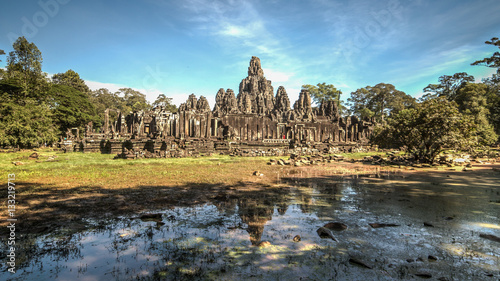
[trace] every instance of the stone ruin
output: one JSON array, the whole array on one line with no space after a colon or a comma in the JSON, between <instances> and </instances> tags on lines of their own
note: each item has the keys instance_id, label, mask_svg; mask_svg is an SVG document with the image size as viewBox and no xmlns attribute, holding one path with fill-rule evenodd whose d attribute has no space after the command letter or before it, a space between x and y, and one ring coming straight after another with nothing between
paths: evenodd
<instances>
[{"instance_id":1,"label":"stone ruin","mask_svg":"<svg viewBox=\"0 0 500 281\"><path fill-rule=\"evenodd\" d=\"M210 109L207 99L201 95L198 99L193 93L189 96L186 102L180 105L178 113L172 113L161 107L146 112L142 111L127 114L115 112L118 117L114 121L110 120L110 109L106 110L104 124L101 132L97 133L89 122L83 139L76 142L72 149L76 151L90 152L115 153L124 158L157 157L176 157L204 155L215 153L247 156L272 155L286 155L292 153L329 153L354 149L366 146L374 124L373 120L361 120L354 116L342 118L334 101L325 101L314 109L311 104L311 96L307 90L302 90L297 101L293 104L293 108L284 87L280 85L275 96L271 81L266 79L258 57L252 57L248 71L248 76L241 81L237 97L232 89L218 89L214 109Z\"/></svg>"}]
</instances>

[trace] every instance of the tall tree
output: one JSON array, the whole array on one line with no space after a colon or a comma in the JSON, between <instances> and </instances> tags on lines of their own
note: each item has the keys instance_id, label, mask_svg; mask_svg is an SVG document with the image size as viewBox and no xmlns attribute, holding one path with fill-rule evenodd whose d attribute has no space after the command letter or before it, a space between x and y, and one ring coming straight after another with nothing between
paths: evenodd
<instances>
[{"instance_id":1,"label":"tall tree","mask_svg":"<svg viewBox=\"0 0 500 281\"><path fill-rule=\"evenodd\" d=\"M380 83L372 87L368 86L357 90L351 93L351 97L347 99L351 108L351 113L361 118L368 118L375 117L380 121L384 121L385 117L397 113L402 110L415 104L414 98L396 89L394 85L390 84Z\"/></svg>"},{"instance_id":2,"label":"tall tree","mask_svg":"<svg viewBox=\"0 0 500 281\"><path fill-rule=\"evenodd\" d=\"M496 51L491 57L476 61L471 64L474 65L484 65L489 67L496 68L500 71L500 52ZM500 50L500 42L499 38L495 37L493 37L490 41L486 41L485 44L492 45L498 47Z\"/></svg>"},{"instance_id":3,"label":"tall tree","mask_svg":"<svg viewBox=\"0 0 500 281\"><path fill-rule=\"evenodd\" d=\"M70 69L64 73L60 73L52 75L52 81L54 84L65 85L69 86L85 94L90 94L90 89L80 77L78 73Z\"/></svg>"},{"instance_id":4,"label":"tall tree","mask_svg":"<svg viewBox=\"0 0 500 281\"><path fill-rule=\"evenodd\" d=\"M495 51L492 56L473 62L472 65L481 65L493 68L497 68L497 72L490 77L483 79L483 82L488 86L487 103L488 108L490 112L489 118L490 122L495 128L496 133L500 136L500 51ZM486 44L494 46L500 48L500 41L498 37L494 37L490 40L485 42Z\"/></svg>"},{"instance_id":5,"label":"tall tree","mask_svg":"<svg viewBox=\"0 0 500 281\"><path fill-rule=\"evenodd\" d=\"M155 101L153 102L152 107L156 107L161 106L165 108L167 110L174 113L177 112L177 108L176 105L172 104L172 98L167 97L163 94L159 94L159 95Z\"/></svg>"},{"instance_id":6,"label":"tall tree","mask_svg":"<svg viewBox=\"0 0 500 281\"><path fill-rule=\"evenodd\" d=\"M444 97L429 99L415 105L414 107L402 110L396 114L385 124L377 128L372 136L372 141L377 144L387 147L400 147L413 156L418 161L431 163L435 161L436 156L446 148L457 149L468 149L478 145L473 135L474 125L469 117L460 113L458 109L457 104L453 101L449 101Z\"/></svg>"},{"instance_id":7,"label":"tall tree","mask_svg":"<svg viewBox=\"0 0 500 281\"><path fill-rule=\"evenodd\" d=\"M488 87L486 84L478 83L466 83L456 91L455 100L461 113L470 117L474 125L474 135L477 139L478 143L482 145L490 145L496 141L498 137L495 133L494 128L489 121L490 112L488 108Z\"/></svg>"},{"instance_id":8,"label":"tall tree","mask_svg":"<svg viewBox=\"0 0 500 281\"><path fill-rule=\"evenodd\" d=\"M138 91L135 90L130 88L121 88L118 93L119 95L123 95L124 105L123 110L127 111L134 111L147 110L151 108L151 105L147 102L146 97L146 96Z\"/></svg>"},{"instance_id":9,"label":"tall tree","mask_svg":"<svg viewBox=\"0 0 500 281\"><path fill-rule=\"evenodd\" d=\"M39 104L35 100L28 99L23 106L13 102L4 102L0 103L0 146L11 146L25 148L39 147L45 144L51 144L57 140L57 132L53 123L52 114L47 105L43 103Z\"/></svg>"},{"instance_id":10,"label":"tall tree","mask_svg":"<svg viewBox=\"0 0 500 281\"><path fill-rule=\"evenodd\" d=\"M116 110L118 110L126 114L131 110L127 111L124 107L124 103L123 98L116 93L110 92L108 89L102 88L91 92L90 97L90 102L95 106L96 112L100 119L102 124L104 122L104 113L106 109L112 109L110 116L112 119L116 119L117 115ZM101 124L97 124L95 125L100 126Z\"/></svg>"},{"instance_id":11,"label":"tall tree","mask_svg":"<svg viewBox=\"0 0 500 281\"><path fill-rule=\"evenodd\" d=\"M14 51L10 52L7 61L7 78L11 81L10 83L19 85L22 90L21 94L23 98L32 97L30 98L43 99L48 88L47 79L41 69L43 59L40 51L35 44L27 41L25 37L19 37L13 44Z\"/></svg>"},{"instance_id":12,"label":"tall tree","mask_svg":"<svg viewBox=\"0 0 500 281\"><path fill-rule=\"evenodd\" d=\"M61 134L65 134L66 130L72 128L79 128L82 134L84 131L85 125L91 122L98 125L100 120L93 105L89 100L89 97L85 94L67 85L52 85L50 92L52 109L54 121L58 128Z\"/></svg>"},{"instance_id":13,"label":"tall tree","mask_svg":"<svg viewBox=\"0 0 500 281\"><path fill-rule=\"evenodd\" d=\"M302 89L308 90L315 104L319 106L323 102L332 100L336 102L338 110L340 115L344 115L346 110L344 105L340 98L342 94L342 91L338 89L332 84L327 84L324 82L322 83L318 83L316 86L308 84L302 86Z\"/></svg>"},{"instance_id":14,"label":"tall tree","mask_svg":"<svg viewBox=\"0 0 500 281\"><path fill-rule=\"evenodd\" d=\"M439 84L430 84L422 90L427 93L423 99L433 98L434 97L443 96L450 100L454 100L457 91L460 87L466 83L470 82L474 82L474 76L470 75L465 72L459 72L461 73L456 73L452 76L444 75L438 78Z\"/></svg>"}]
</instances>

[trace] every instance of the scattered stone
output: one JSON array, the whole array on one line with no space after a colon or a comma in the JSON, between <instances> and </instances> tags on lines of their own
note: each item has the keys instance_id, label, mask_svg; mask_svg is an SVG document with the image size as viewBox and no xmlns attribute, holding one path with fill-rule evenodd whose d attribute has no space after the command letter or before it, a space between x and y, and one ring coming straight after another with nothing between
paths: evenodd
<instances>
[{"instance_id":1,"label":"scattered stone","mask_svg":"<svg viewBox=\"0 0 500 281\"><path fill-rule=\"evenodd\" d=\"M257 245L258 247L265 248L271 246L271 243L268 241L263 241L258 244Z\"/></svg>"},{"instance_id":2,"label":"scattered stone","mask_svg":"<svg viewBox=\"0 0 500 281\"><path fill-rule=\"evenodd\" d=\"M444 220L449 221L453 220L454 218L449 216L447 217L445 217Z\"/></svg>"},{"instance_id":3,"label":"scattered stone","mask_svg":"<svg viewBox=\"0 0 500 281\"><path fill-rule=\"evenodd\" d=\"M264 174L259 172L260 171L254 171L252 175L255 176L259 176L260 177L264 176Z\"/></svg>"},{"instance_id":4,"label":"scattered stone","mask_svg":"<svg viewBox=\"0 0 500 281\"><path fill-rule=\"evenodd\" d=\"M39 154L37 152L33 152L28 158L30 160L38 159L39 158Z\"/></svg>"},{"instance_id":5,"label":"scattered stone","mask_svg":"<svg viewBox=\"0 0 500 281\"><path fill-rule=\"evenodd\" d=\"M144 221L161 221L162 219L162 214L158 213L154 213L156 214L144 214L140 216L140 219Z\"/></svg>"},{"instance_id":6,"label":"scattered stone","mask_svg":"<svg viewBox=\"0 0 500 281\"><path fill-rule=\"evenodd\" d=\"M13 161L15 162L11 162L16 166L24 165L25 163L18 161Z\"/></svg>"},{"instance_id":7,"label":"scattered stone","mask_svg":"<svg viewBox=\"0 0 500 281\"><path fill-rule=\"evenodd\" d=\"M371 269L374 268L366 263L367 262L362 261L359 259L352 257L350 257L349 261L350 263L366 268Z\"/></svg>"},{"instance_id":8,"label":"scattered stone","mask_svg":"<svg viewBox=\"0 0 500 281\"><path fill-rule=\"evenodd\" d=\"M339 222L332 222L325 224L323 227L327 228L331 230L340 231L346 230L348 228L347 225L344 224Z\"/></svg>"},{"instance_id":9,"label":"scattered stone","mask_svg":"<svg viewBox=\"0 0 500 281\"><path fill-rule=\"evenodd\" d=\"M407 262L410 263L414 262L416 260L412 259L406 259Z\"/></svg>"},{"instance_id":10,"label":"scattered stone","mask_svg":"<svg viewBox=\"0 0 500 281\"><path fill-rule=\"evenodd\" d=\"M320 238L329 238L337 242L339 241L337 240L329 229L324 227L320 227L317 231L317 235L318 234Z\"/></svg>"},{"instance_id":11,"label":"scattered stone","mask_svg":"<svg viewBox=\"0 0 500 281\"><path fill-rule=\"evenodd\" d=\"M428 258L429 261L437 261L438 259L438 258L432 255L429 255Z\"/></svg>"},{"instance_id":12,"label":"scattered stone","mask_svg":"<svg viewBox=\"0 0 500 281\"><path fill-rule=\"evenodd\" d=\"M416 276L427 279L432 278L432 275L430 273L424 272L419 272L414 275Z\"/></svg>"},{"instance_id":13,"label":"scattered stone","mask_svg":"<svg viewBox=\"0 0 500 281\"><path fill-rule=\"evenodd\" d=\"M301 240L301 236L300 235L296 235L293 239L293 242L300 242Z\"/></svg>"},{"instance_id":14,"label":"scattered stone","mask_svg":"<svg viewBox=\"0 0 500 281\"><path fill-rule=\"evenodd\" d=\"M436 280L443 281L449 281L450 279L446 277L441 277Z\"/></svg>"},{"instance_id":15,"label":"scattered stone","mask_svg":"<svg viewBox=\"0 0 500 281\"><path fill-rule=\"evenodd\" d=\"M434 225L428 222L424 222L423 225L426 227L434 227Z\"/></svg>"},{"instance_id":16,"label":"scattered stone","mask_svg":"<svg viewBox=\"0 0 500 281\"><path fill-rule=\"evenodd\" d=\"M394 227L401 226L397 224L393 224L377 223L372 223L368 224L373 228L377 228L390 227Z\"/></svg>"},{"instance_id":17,"label":"scattered stone","mask_svg":"<svg viewBox=\"0 0 500 281\"><path fill-rule=\"evenodd\" d=\"M482 238L497 242L499 242L500 244L500 237L494 236L495 235L485 234L480 234L479 236Z\"/></svg>"}]
</instances>

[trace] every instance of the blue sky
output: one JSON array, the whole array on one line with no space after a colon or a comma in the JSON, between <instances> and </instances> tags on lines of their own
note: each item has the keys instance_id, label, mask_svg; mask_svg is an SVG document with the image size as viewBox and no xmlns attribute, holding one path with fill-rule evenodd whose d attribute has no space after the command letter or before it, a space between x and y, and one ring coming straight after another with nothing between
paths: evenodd
<instances>
[{"instance_id":1,"label":"blue sky","mask_svg":"<svg viewBox=\"0 0 500 281\"><path fill-rule=\"evenodd\" d=\"M341 88L344 100L356 89L381 82L394 84L397 88L417 98L428 83L436 83L439 76L465 71L479 79L490 75L494 71L486 67L470 66L473 61L489 56L496 50L483 42L500 35L500 0L463 1L451 0L389 0L379 1L365 0L329 1L269 0L265 1L235 0L218 1L190 0L179 1L159 0L124 1L28 0L22 1L3 1L0 5L0 48L8 52L12 50L12 40L23 35L38 46L43 56L43 71L53 75L73 68L92 89L104 87L114 91L121 86L141 90L152 102L160 92L172 98L176 104L184 102L191 93L206 96L212 106L219 88L238 90L240 81L247 76L247 69L251 56L260 56L266 78L272 80L275 92L280 85L285 87L293 103L297 99L301 85L325 82ZM5 67L4 55L0 66Z\"/></svg>"}]
</instances>

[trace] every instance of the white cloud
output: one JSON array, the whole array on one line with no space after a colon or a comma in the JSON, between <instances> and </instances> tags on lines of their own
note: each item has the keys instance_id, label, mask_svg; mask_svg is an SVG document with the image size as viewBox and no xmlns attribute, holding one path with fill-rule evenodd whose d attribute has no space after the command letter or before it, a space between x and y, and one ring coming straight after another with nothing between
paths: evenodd
<instances>
[{"instance_id":1,"label":"white cloud","mask_svg":"<svg viewBox=\"0 0 500 281\"><path fill-rule=\"evenodd\" d=\"M263 68L264 74L266 78L267 79L272 81L273 82L287 82L292 75L293 77L293 74L289 74L284 72L276 71L271 69Z\"/></svg>"},{"instance_id":2,"label":"white cloud","mask_svg":"<svg viewBox=\"0 0 500 281\"><path fill-rule=\"evenodd\" d=\"M121 88L127 88L127 87L122 85L110 83L106 83L100 82L95 81L85 80L86 85L92 90L97 90L103 88L107 89L112 92L116 92Z\"/></svg>"}]
</instances>

